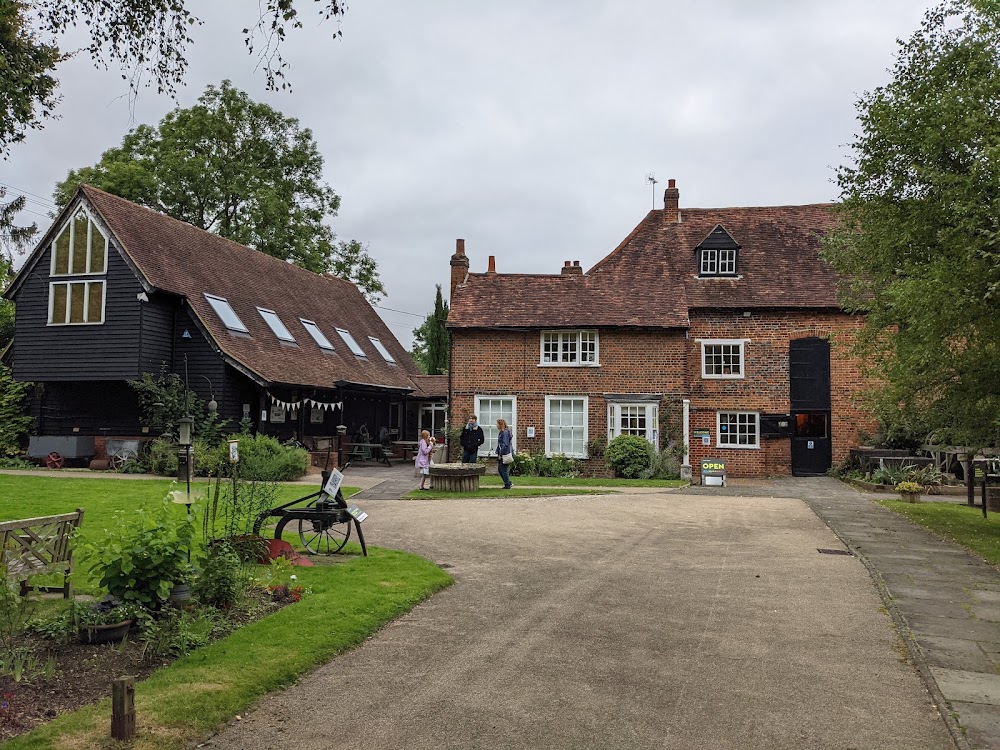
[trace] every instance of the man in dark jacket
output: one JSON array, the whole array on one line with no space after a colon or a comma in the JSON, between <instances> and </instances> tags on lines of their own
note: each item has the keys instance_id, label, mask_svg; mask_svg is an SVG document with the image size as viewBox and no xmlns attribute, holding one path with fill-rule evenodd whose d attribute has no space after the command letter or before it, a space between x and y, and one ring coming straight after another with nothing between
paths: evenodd
<instances>
[{"instance_id":1,"label":"man in dark jacket","mask_svg":"<svg viewBox=\"0 0 1000 750\"><path fill-rule=\"evenodd\" d=\"M477 461L479 447L485 442L485 438L483 430L478 424L476 415L473 413L462 431L460 439L460 443L462 447L462 463L476 463Z\"/></svg>"}]
</instances>

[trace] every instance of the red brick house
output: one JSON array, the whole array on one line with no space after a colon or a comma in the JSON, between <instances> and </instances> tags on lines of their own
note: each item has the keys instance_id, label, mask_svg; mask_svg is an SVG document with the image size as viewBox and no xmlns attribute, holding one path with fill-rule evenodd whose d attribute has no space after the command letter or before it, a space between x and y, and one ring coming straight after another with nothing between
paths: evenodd
<instances>
[{"instance_id":1,"label":"red brick house","mask_svg":"<svg viewBox=\"0 0 1000 750\"><path fill-rule=\"evenodd\" d=\"M652 210L616 249L587 272L576 262L566 261L558 274L497 273L492 255L486 273L471 273L462 239L451 259L451 298L448 324L452 338L449 397L454 422L474 410L489 433L486 447L495 446L495 417L502 416L513 425L516 450L588 458L597 437L609 440L621 433L641 435L661 449L671 440L687 445L695 477L704 458L724 459L731 476L819 475L846 456L860 428L872 428L871 421L853 402L862 382L859 370L846 348L862 321L839 308L835 295L837 275L819 256L819 238L835 224L830 204L795 206L679 210L679 191L670 180L663 210ZM603 461L589 460L587 471L605 471Z\"/></svg>"}]
</instances>

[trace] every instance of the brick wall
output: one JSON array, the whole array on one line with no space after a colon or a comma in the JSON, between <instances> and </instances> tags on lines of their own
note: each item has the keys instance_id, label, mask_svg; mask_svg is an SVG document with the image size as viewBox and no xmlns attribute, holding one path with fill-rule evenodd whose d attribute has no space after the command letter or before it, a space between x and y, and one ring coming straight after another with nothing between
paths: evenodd
<instances>
[{"instance_id":1,"label":"brick wall","mask_svg":"<svg viewBox=\"0 0 1000 750\"><path fill-rule=\"evenodd\" d=\"M742 312L692 312L690 331L654 329L599 329L599 367L539 367L540 330L502 331L452 329L451 393L449 403L453 425L474 409L474 395L509 395L517 397L516 449L540 454L545 448L545 395L588 395L588 437L607 436L607 404L602 394L659 394L676 399L691 398L691 429L709 429L712 443L707 448L691 440L691 463L696 473L701 457L725 458L733 476L790 475L790 439L762 439L760 449L716 449L716 411L721 410L758 411L762 413L789 413L789 341L800 338L831 335L831 378L833 462L839 462L856 442L857 429L872 430L873 423L853 402L863 383L857 366L847 355L846 348L861 322L859 318L836 312L755 311L746 318ZM701 377L701 345L695 339L750 339L745 348L745 377L740 380L706 380ZM603 473L603 462L590 462L589 473ZM528 426L534 426L536 438L525 437Z\"/></svg>"}]
</instances>

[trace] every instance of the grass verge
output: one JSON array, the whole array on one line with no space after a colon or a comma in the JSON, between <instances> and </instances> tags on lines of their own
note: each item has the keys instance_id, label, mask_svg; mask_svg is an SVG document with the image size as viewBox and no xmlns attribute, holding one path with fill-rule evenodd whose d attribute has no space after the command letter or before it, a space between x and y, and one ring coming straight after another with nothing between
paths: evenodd
<instances>
[{"instance_id":1,"label":"grass verge","mask_svg":"<svg viewBox=\"0 0 1000 750\"><path fill-rule=\"evenodd\" d=\"M494 487L485 487L473 492L447 492L430 489L425 491L414 490L404 495L405 498L420 499L451 498L482 498L572 495L584 495L607 494L609 490L593 489L555 489L543 487L522 487L517 484L510 490L504 490L501 483Z\"/></svg>"},{"instance_id":2,"label":"grass verge","mask_svg":"<svg viewBox=\"0 0 1000 750\"><path fill-rule=\"evenodd\" d=\"M924 502L913 504L896 500L884 499L880 503L923 527L963 546L993 564L1000 565L1000 515L990 514L987 519L982 518L982 509L956 503Z\"/></svg>"},{"instance_id":3,"label":"grass verge","mask_svg":"<svg viewBox=\"0 0 1000 750\"><path fill-rule=\"evenodd\" d=\"M550 477L518 476L512 478L515 486L548 487L595 487L618 488L640 487L659 488L674 488L686 486L690 483L685 480L621 479L569 477L570 478ZM487 474L481 478L481 486L502 486L502 481L498 475Z\"/></svg>"},{"instance_id":4,"label":"grass verge","mask_svg":"<svg viewBox=\"0 0 1000 750\"><path fill-rule=\"evenodd\" d=\"M138 734L132 750L180 750L217 728L264 695L291 683L296 677L345 650L359 644L378 629L453 581L449 575L431 563L408 553L370 547L368 558L354 558L339 564L297 569L299 582L313 591L300 601L243 628L223 640L185 656L137 685L135 698ZM49 750L53 748L116 748L122 746L110 739L110 698L59 718L4 745L5 750Z\"/></svg>"}]
</instances>

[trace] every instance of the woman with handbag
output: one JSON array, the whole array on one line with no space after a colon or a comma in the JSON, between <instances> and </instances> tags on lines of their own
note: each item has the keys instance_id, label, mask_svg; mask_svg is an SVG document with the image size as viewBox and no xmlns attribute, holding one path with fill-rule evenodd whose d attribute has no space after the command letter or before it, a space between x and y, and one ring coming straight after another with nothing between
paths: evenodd
<instances>
[{"instance_id":1,"label":"woman with handbag","mask_svg":"<svg viewBox=\"0 0 1000 750\"><path fill-rule=\"evenodd\" d=\"M509 476L509 468L513 461L512 434L505 420L501 418L496 421L498 432L498 443L496 451L498 458L498 472L504 484L504 489L510 489L512 486Z\"/></svg>"}]
</instances>

